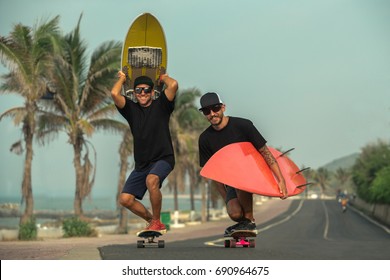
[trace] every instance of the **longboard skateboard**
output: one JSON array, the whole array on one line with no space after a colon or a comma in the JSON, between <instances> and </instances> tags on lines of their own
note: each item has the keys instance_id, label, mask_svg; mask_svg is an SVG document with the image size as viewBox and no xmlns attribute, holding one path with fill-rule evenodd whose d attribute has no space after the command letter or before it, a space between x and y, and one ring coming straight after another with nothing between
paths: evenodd
<instances>
[{"instance_id":1,"label":"longboard skateboard","mask_svg":"<svg viewBox=\"0 0 390 280\"><path fill-rule=\"evenodd\" d=\"M151 13L144 13L136 18L131 25L127 33L122 49L121 67L126 76L126 81L123 86L123 94L135 102L135 98L133 93L134 89L134 79L142 75L150 77L155 85L155 94L154 98L157 98L163 89L163 83L160 83L159 79L161 75L166 73L167 63L167 49L164 31L158 20Z\"/></svg>"},{"instance_id":2,"label":"longboard skateboard","mask_svg":"<svg viewBox=\"0 0 390 280\"><path fill-rule=\"evenodd\" d=\"M234 248L238 246L254 248L256 244L255 239L256 236L257 238L257 230L237 230L235 231L229 235L225 235L224 246L226 248Z\"/></svg>"},{"instance_id":3,"label":"longboard skateboard","mask_svg":"<svg viewBox=\"0 0 390 280\"><path fill-rule=\"evenodd\" d=\"M153 247L164 248L165 246L165 242L166 241L162 240L155 241L155 238L157 238L163 235L163 233L159 231L145 230L144 230L137 233L137 236L142 238L145 240L138 240L137 243L137 248Z\"/></svg>"}]
</instances>

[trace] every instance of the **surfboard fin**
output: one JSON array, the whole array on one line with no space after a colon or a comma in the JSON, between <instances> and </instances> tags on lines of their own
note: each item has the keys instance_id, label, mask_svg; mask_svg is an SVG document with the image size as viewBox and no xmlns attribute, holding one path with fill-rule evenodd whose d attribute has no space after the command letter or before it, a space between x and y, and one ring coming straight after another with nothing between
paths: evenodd
<instances>
[{"instance_id":1,"label":"surfboard fin","mask_svg":"<svg viewBox=\"0 0 390 280\"><path fill-rule=\"evenodd\" d=\"M308 168L304 168L296 172L296 174L298 174L310 169L310 167L306 167Z\"/></svg>"},{"instance_id":2,"label":"surfboard fin","mask_svg":"<svg viewBox=\"0 0 390 280\"><path fill-rule=\"evenodd\" d=\"M292 148L288 150L279 155L279 157L281 157L287 154L295 149L296 148Z\"/></svg>"},{"instance_id":3,"label":"surfboard fin","mask_svg":"<svg viewBox=\"0 0 390 280\"><path fill-rule=\"evenodd\" d=\"M303 184L296 187L297 188L301 188L312 185L314 183L305 183L307 184Z\"/></svg>"}]
</instances>

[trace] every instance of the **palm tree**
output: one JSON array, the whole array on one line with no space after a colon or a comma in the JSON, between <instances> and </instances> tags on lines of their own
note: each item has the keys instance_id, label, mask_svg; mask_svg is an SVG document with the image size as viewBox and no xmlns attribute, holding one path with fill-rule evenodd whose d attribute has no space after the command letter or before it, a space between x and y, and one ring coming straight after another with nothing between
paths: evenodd
<instances>
[{"instance_id":1,"label":"palm tree","mask_svg":"<svg viewBox=\"0 0 390 280\"><path fill-rule=\"evenodd\" d=\"M331 175L327 168L319 168L315 173L315 180L319 185L321 189L321 196L323 196L325 192L326 188L329 183Z\"/></svg>"},{"instance_id":2,"label":"palm tree","mask_svg":"<svg viewBox=\"0 0 390 280\"><path fill-rule=\"evenodd\" d=\"M22 124L23 140L26 148L22 185L22 202L25 202L25 208L20 220L20 224L24 224L32 218L34 205L31 169L32 171L33 149L33 142L36 130L37 120L38 115L43 113L38 105L41 98L45 94L48 80L47 75L52 61L50 56L57 47L59 35L59 16L37 25L32 28L18 23L8 37L0 36L0 57L2 64L6 66L10 72L2 76L3 82L0 89L0 93L12 93L21 96L24 100L24 105L10 109L0 115L0 120L4 117L12 117L16 126ZM13 149L17 148L21 153L21 141L17 141L12 147Z\"/></svg>"},{"instance_id":3,"label":"palm tree","mask_svg":"<svg viewBox=\"0 0 390 280\"><path fill-rule=\"evenodd\" d=\"M51 114L41 118L40 125L41 136L57 135L61 131L65 131L73 148L76 183L74 202L74 211L76 216L84 218L82 202L90 193L92 189L96 167L90 160L89 147L93 147L92 143L88 141L86 137L92 137L93 133L99 130L110 130L114 132L121 132L124 124L110 116L116 115L116 109L111 99L109 90L114 82L120 59L121 43L112 41L101 44L93 53L88 68L86 46L80 35L81 15L76 27L70 34L64 36L60 52L55 56L53 69L50 76L51 90L53 94L53 98Z\"/></svg>"},{"instance_id":4,"label":"palm tree","mask_svg":"<svg viewBox=\"0 0 390 280\"><path fill-rule=\"evenodd\" d=\"M351 176L351 172L350 172L345 169L340 167L340 168L337 169L335 175L334 175L336 180L339 182L340 186L340 187L344 187L344 186L348 180L349 180Z\"/></svg>"},{"instance_id":5,"label":"palm tree","mask_svg":"<svg viewBox=\"0 0 390 280\"><path fill-rule=\"evenodd\" d=\"M191 204L194 205L194 198L193 196L194 190L199 184L199 175L198 148L197 139L200 132L207 125L206 121L196 108L195 101L201 94L199 90L195 88L191 88L178 92L175 103L175 110L172 115L170 125L173 144L175 152L176 163L175 168L169 176L169 181L168 185L174 193L174 210L179 211L178 198L179 191L184 191L185 174L189 174L190 184Z\"/></svg>"}]
</instances>

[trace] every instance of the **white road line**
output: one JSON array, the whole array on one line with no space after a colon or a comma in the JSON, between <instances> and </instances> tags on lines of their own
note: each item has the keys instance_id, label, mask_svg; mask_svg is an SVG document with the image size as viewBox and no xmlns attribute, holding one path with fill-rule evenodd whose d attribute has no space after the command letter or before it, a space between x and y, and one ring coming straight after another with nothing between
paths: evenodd
<instances>
[{"instance_id":1,"label":"white road line","mask_svg":"<svg viewBox=\"0 0 390 280\"><path fill-rule=\"evenodd\" d=\"M329 224L329 216L327 208L325 204L324 200L322 200L322 204L324 209L325 215L325 226L324 230L323 237L325 240L332 240L328 238L329 226L330 222Z\"/></svg>"}]
</instances>

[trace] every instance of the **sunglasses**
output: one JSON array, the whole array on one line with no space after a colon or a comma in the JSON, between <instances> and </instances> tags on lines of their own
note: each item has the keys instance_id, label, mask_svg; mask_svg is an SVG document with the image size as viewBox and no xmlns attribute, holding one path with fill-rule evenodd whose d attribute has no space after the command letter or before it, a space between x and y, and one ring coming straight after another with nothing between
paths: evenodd
<instances>
[{"instance_id":1,"label":"sunglasses","mask_svg":"<svg viewBox=\"0 0 390 280\"><path fill-rule=\"evenodd\" d=\"M215 113L219 112L221 110L222 106L221 104L218 104L213 106L202 108L201 110L205 116L209 115L211 112L212 110Z\"/></svg>"},{"instance_id":2,"label":"sunglasses","mask_svg":"<svg viewBox=\"0 0 390 280\"><path fill-rule=\"evenodd\" d=\"M141 94L142 92L142 91L146 94L150 93L152 92L152 88L150 87L136 87L134 90L135 93L137 94Z\"/></svg>"}]
</instances>

